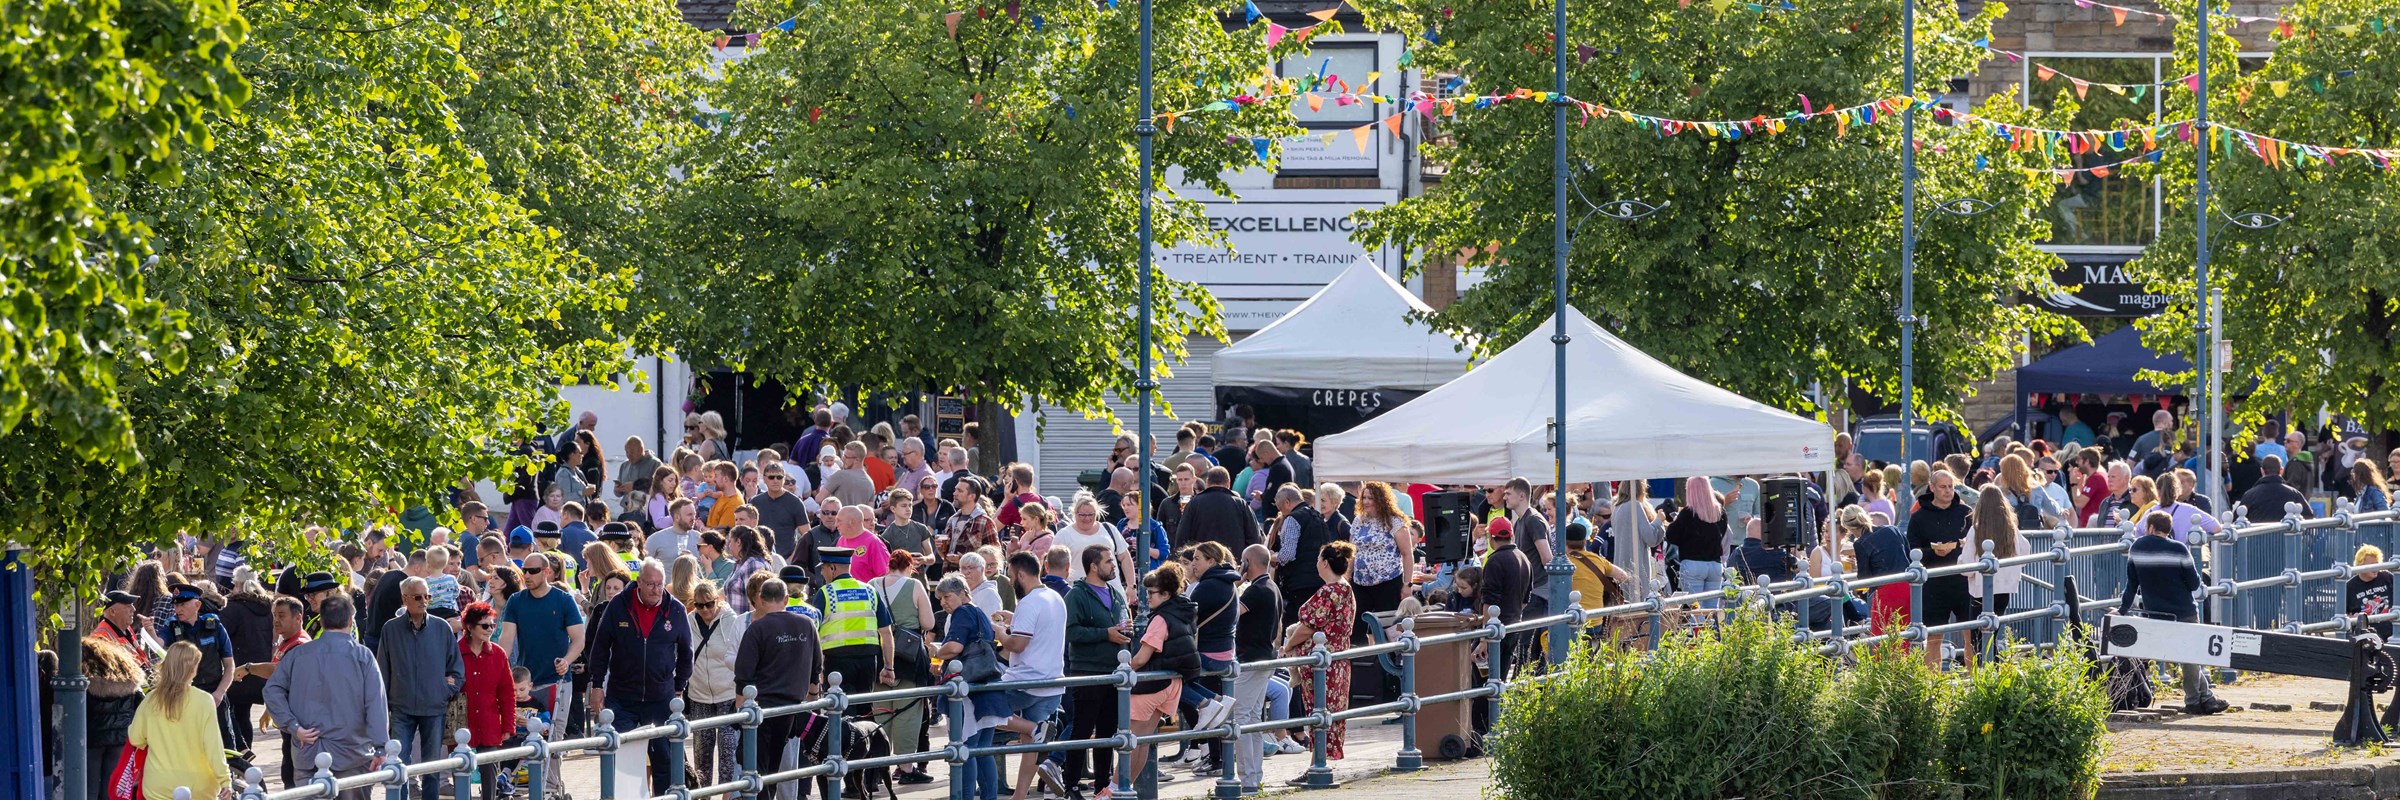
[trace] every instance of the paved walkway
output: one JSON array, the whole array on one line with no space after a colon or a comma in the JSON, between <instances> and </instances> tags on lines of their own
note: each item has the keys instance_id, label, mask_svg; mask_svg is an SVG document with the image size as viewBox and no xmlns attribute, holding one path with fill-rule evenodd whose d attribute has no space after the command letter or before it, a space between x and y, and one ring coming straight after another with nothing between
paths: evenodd
<instances>
[{"instance_id":1,"label":"paved walkway","mask_svg":"<svg viewBox=\"0 0 2400 800\"><path fill-rule=\"evenodd\" d=\"M1400 749L1401 729L1397 724L1383 724L1377 720L1352 720L1348 729L1347 758L1328 762L1337 783L1347 784L1392 770ZM579 755L565 759L561 772L567 789L575 800L597 800L600 771L597 755ZM1166 800L1211 797L1216 779L1192 776L1190 768L1174 764L1160 774L1159 796ZM1265 760L1267 794L1284 792L1283 783L1304 773L1312 761L1309 753L1273 756ZM931 784L900 787L903 800L943 800L949 796L947 763L935 763L930 772L937 779ZM275 790L283 788L278 776L281 753L271 737L261 736L257 764ZM948 744L941 725L934 728L935 746ZM1345 787L1327 792L1310 792L1311 797L1333 797L1336 792L1356 791ZM1012 756L1003 767L1011 781L1015 779L1015 760ZM637 796L620 782L620 800ZM1412 776L1406 781L1376 781L1383 784L1413 783L1423 776ZM1454 800L1462 795L1444 795L1444 800ZM1165 748L1170 755L1175 751L1173 744Z\"/></svg>"}]
</instances>

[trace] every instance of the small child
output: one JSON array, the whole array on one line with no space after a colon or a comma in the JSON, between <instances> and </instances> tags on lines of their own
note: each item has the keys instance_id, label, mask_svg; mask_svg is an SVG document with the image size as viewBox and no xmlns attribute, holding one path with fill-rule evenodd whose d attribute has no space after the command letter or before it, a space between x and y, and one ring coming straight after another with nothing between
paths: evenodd
<instances>
[{"instance_id":1,"label":"small child","mask_svg":"<svg viewBox=\"0 0 2400 800\"><path fill-rule=\"evenodd\" d=\"M530 724L538 720L546 724L550 715L534 697L532 674L526 666L512 667L515 696L515 730L503 744L505 748L523 744L529 736ZM517 787L529 783L529 775L520 765L519 761L510 761L503 764L499 774L510 776L503 782L500 792L501 796L514 796ZM554 764L544 771L553 782L559 779Z\"/></svg>"},{"instance_id":2,"label":"small child","mask_svg":"<svg viewBox=\"0 0 2400 800\"><path fill-rule=\"evenodd\" d=\"M2394 578L2391 573L2379 569L2358 571L2344 586L2344 613L2355 616L2362 623L2368 615L2388 613L2393 610ZM2362 545L2354 554L2353 566L2363 566L2382 563L2385 559L2381 550L2373 545ZM2365 626L2384 639L2391 639L2394 625L2388 620L2369 624Z\"/></svg>"}]
</instances>

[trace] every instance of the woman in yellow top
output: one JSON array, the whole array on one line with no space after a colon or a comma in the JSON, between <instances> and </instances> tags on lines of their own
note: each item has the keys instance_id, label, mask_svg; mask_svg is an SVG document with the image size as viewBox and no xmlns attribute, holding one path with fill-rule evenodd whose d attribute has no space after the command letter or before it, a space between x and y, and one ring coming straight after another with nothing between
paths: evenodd
<instances>
[{"instance_id":1,"label":"woman in yellow top","mask_svg":"<svg viewBox=\"0 0 2400 800\"><path fill-rule=\"evenodd\" d=\"M176 788L190 788L192 798L230 797L229 772L212 696L191 686L202 654L190 642L178 642L167 650L156 683L142 703L128 733L128 745L147 750L141 789L145 800L173 800Z\"/></svg>"}]
</instances>

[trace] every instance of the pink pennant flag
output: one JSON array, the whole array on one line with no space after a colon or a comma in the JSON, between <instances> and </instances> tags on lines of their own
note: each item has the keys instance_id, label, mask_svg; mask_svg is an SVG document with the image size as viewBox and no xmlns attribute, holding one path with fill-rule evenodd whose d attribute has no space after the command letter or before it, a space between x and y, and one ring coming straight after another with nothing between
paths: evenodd
<instances>
[{"instance_id":1,"label":"pink pennant flag","mask_svg":"<svg viewBox=\"0 0 2400 800\"><path fill-rule=\"evenodd\" d=\"M1289 29L1278 24L1269 22L1265 39L1266 45L1270 47L1276 46L1283 40Z\"/></svg>"},{"instance_id":2,"label":"pink pennant flag","mask_svg":"<svg viewBox=\"0 0 2400 800\"><path fill-rule=\"evenodd\" d=\"M1814 113L1811 101L1805 94L1798 95L1804 114L1813 115Z\"/></svg>"},{"instance_id":3,"label":"pink pennant flag","mask_svg":"<svg viewBox=\"0 0 2400 800\"><path fill-rule=\"evenodd\" d=\"M2186 77L2185 82L2189 91L2198 92L2200 88L2200 80L2198 74L2195 73Z\"/></svg>"},{"instance_id":4,"label":"pink pennant flag","mask_svg":"<svg viewBox=\"0 0 2400 800\"><path fill-rule=\"evenodd\" d=\"M956 39L960 23L963 17L963 12L958 11L954 11L943 15L948 32L949 38Z\"/></svg>"},{"instance_id":5,"label":"pink pennant flag","mask_svg":"<svg viewBox=\"0 0 2400 800\"><path fill-rule=\"evenodd\" d=\"M2084 79L2077 78L2072 80L2076 90L2079 100L2088 97L2088 91L2091 85Z\"/></svg>"}]
</instances>

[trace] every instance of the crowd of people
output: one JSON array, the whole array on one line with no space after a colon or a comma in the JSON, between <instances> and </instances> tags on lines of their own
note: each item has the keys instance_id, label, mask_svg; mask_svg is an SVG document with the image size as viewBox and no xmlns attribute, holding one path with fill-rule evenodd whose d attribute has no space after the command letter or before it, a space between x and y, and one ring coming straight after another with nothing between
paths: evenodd
<instances>
[{"instance_id":1,"label":"crowd of people","mask_svg":"<svg viewBox=\"0 0 2400 800\"><path fill-rule=\"evenodd\" d=\"M2191 546L2216 526L2190 466L2088 443L1992 442L1984 456L1870 465L1840 436L1835 470L1822 476L1721 476L1542 488L1521 477L1494 487L1316 483L1302 434L1261 429L1240 410L1220 429L1190 423L1147 464L1132 436L1118 439L1099 489L1046 497L1026 463L977 475L974 431L939 439L909 417L855 434L838 404L828 404L792 446L736 452L713 414L687 419L687 439L661 457L633 438L610 478L588 413L561 434L524 445L529 468L491 505L464 482L430 529L306 530L298 548L268 552L243 537L177 542L117 575L87 638L90 785L69 791L99 796L127 747L146 751L145 797L224 795L241 765L271 746L281 754L281 786L308 779L321 755L338 776L448 755L451 731L466 729L475 748L505 747L544 727L563 737L590 731L605 708L619 730L666 721L673 699L693 718L734 710L746 685L768 706L942 682L1038 681L1116 671L1121 654L1137 669L1172 675L1135 686L1133 730L1257 722L1349 707L1351 664L1329 666L1320 698L1309 670L1222 672L1230 665L1310 652L1318 633L1337 651L1401 616L1446 612L1513 622L1550 612L1539 565L1564 558L1585 609L1748 583L1902 572L1917 549L1929 567L2032 549L2019 529L2135 520L2147 532L2130 558L2126 603L2188 619L2200 572ZM878 723L898 753L927 750L935 726L968 744L1105 737L1117 731L1114 687L979 691L963 716L932 699L852 705L849 714ZM1010 798L1110 796L1113 750L1020 755ZM1263 758L1303 751L1289 731L1134 756L1209 777L1231 768L1245 791L1259 791ZM1990 591L1962 575L1927 582L1922 621L1934 625L2007 610L2023 576L2005 568ZM738 774L734 729L695 734L684 775L667 774L667 739L648 743L651 788L729 780ZM1907 585L1811 604L1811 625L1906 624ZM760 769L813 762L807 716L777 716L760 731ZM2282 508L2284 456L2261 447L2244 499L2253 517ZM997 759L983 755L950 774L983 800L1001 792ZM484 798L511 796L530 771L495 763L476 777ZM2361 503L2389 501L2372 459L2346 466ZM1435 492L1468 499L1464 526L1428 525ZM2186 702L2202 714L2223 709L2198 671L2186 672ZM1767 488L1803 492L1797 520L1774 516ZM1464 538L1464 556L1435 564L1432 534ZM1530 656L1531 636L1504 642L1504 669ZM1345 756L1345 725L1325 730L1330 758ZM920 764L897 771L902 785L936 780ZM1625 620L1593 619L1594 637L1612 636ZM2365 601L2390 606L2390 576ZM445 777L430 775L417 791L439 797Z\"/></svg>"}]
</instances>

